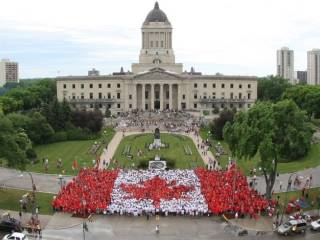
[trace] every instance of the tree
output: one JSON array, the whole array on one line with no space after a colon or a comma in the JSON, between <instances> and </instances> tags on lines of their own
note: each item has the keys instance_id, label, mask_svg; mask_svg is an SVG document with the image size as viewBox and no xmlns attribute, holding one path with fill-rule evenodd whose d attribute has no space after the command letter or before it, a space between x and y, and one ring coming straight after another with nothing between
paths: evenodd
<instances>
[{"instance_id":1,"label":"tree","mask_svg":"<svg viewBox=\"0 0 320 240\"><path fill-rule=\"evenodd\" d=\"M77 111L72 112L72 123L77 127L79 127L83 129L87 128L88 129L93 133L96 133L100 131L102 127L103 120L103 116L101 112L102 111L97 110L93 111L81 111L75 110Z\"/></svg>"},{"instance_id":2,"label":"tree","mask_svg":"<svg viewBox=\"0 0 320 240\"><path fill-rule=\"evenodd\" d=\"M260 78L258 81L257 94L258 92L258 100L263 101L269 101L276 102L280 100L285 90L291 87L292 86L287 80L280 77L274 76L269 76L271 77L264 78Z\"/></svg>"},{"instance_id":3,"label":"tree","mask_svg":"<svg viewBox=\"0 0 320 240\"><path fill-rule=\"evenodd\" d=\"M235 119L233 123L227 123L224 129L224 137L228 144L233 155L240 159L249 159L258 154L260 155L259 167L261 167L266 183L266 196L270 199L276 176L278 163L282 160L288 160L297 159L307 154L310 148L310 144L313 131L307 117L305 112L300 110L294 102L289 100L285 100L273 104L269 102L264 102L258 103L246 112L240 112L236 114Z\"/></svg>"},{"instance_id":4,"label":"tree","mask_svg":"<svg viewBox=\"0 0 320 240\"><path fill-rule=\"evenodd\" d=\"M213 120L213 122L210 127L211 131L213 134L214 138L215 138L218 140L223 140L223 129L226 123L229 122L233 123L233 119L235 114L232 110L226 109L228 110L222 110L224 111L220 112L219 117Z\"/></svg>"},{"instance_id":5,"label":"tree","mask_svg":"<svg viewBox=\"0 0 320 240\"><path fill-rule=\"evenodd\" d=\"M26 115L25 115L17 113L8 114L7 116L11 121L15 129L23 129L27 134L34 144L48 143L54 133L54 131L50 125L47 121L45 117L44 117L38 112L32 112Z\"/></svg>"},{"instance_id":6,"label":"tree","mask_svg":"<svg viewBox=\"0 0 320 240\"><path fill-rule=\"evenodd\" d=\"M17 132L14 128L10 120L6 117L2 115L0 118L0 157L7 159L9 166L17 166L21 168L24 168L26 161L26 154L25 152L30 145L30 141L27 136L27 135L22 132Z\"/></svg>"},{"instance_id":7,"label":"tree","mask_svg":"<svg viewBox=\"0 0 320 240\"><path fill-rule=\"evenodd\" d=\"M286 90L283 95L283 99L291 99L302 109L306 111L310 117L320 118L320 88L319 86L303 85L296 85Z\"/></svg>"},{"instance_id":8,"label":"tree","mask_svg":"<svg viewBox=\"0 0 320 240\"><path fill-rule=\"evenodd\" d=\"M22 109L23 103L19 100L14 99L16 98L6 96L2 96L0 99L0 101L3 107L3 111L5 114L17 111L21 109Z\"/></svg>"}]
</instances>

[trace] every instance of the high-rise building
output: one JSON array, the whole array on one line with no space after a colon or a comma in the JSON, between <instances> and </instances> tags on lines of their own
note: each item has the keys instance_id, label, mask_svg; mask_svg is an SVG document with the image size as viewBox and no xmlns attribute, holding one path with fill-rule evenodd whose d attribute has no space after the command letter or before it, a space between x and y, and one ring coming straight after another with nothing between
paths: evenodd
<instances>
[{"instance_id":1,"label":"high-rise building","mask_svg":"<svg viewBox=\"0 0 320 240\"><path fill-rule=\"evenodd\" d=\"M303 84L307 84L307 71L295 71L295 79L296 83Z\"/></svg>"},{"instance_id":2,"label":"high-rise building","mask_svg":"<svg viewBox=\"0 0 320 240\"><path fill-rule=\"evenodd\" d=\"M307 55L308 59L308 77L307 75L308 81L307 79L308 84L313 85L319 85L320 83L320 49L312 49L310 52L309 50Z\"/></svg>"},{"instance_id":3,"label":"high-rise building","mask_svg":"<svg viewBox=\"0 0 320 240\"><path fill-rule=\"evenodd\" d=\"M279 50L277 50L277 75L284 78L289 80L290 83L295 84L294 75L294 52L288 48L286 47L284 47Z\"/></svg>"},{"instance_id":4,"label":"high-rise building","mask_svg":"<svg viewBox=\"0 0 320 240\"><path fill-rule=\"evenodd\" d=\"M7 83L15 82L17 83L19 82L18 69L18 63L16 62L12 62L8 59L2 59L0 62L0 87L1 87Z\"/></svg>"},{"instance_id":5,"label":"high-rise building","mask_svg":"<svg viewBox=\"0 0 320 240\"><path fill-rule=\"evenodd\" d=\"M94 68L93 69L88 71L88 76L99 76L100 75L99 71Z\"/></svg>"}]
</instances>

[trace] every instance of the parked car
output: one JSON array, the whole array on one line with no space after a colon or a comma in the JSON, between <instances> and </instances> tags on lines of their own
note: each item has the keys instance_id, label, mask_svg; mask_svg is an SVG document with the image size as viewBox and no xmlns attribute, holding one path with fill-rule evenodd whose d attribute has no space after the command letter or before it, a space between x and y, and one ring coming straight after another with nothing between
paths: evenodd
<instances>
[{"instance_id":1,"label":"parked car","mask_svg":"<svg viewBox=\"0 0 320 240\"><path fill-rule=\"evenodd\" d=\"M320 229L320 219L317 220L312 222L311 223L311 229L317 231L319 231Z\"/></svg>"},{"instance_id":2,"label":"parked car","mask_svg":"<svg viewBox=\"0 0 320 240\"><path fill-rule=\"evenodd\" d=\"M301 219L297 220L290 220L287 222L279 226L277 230L278 233L284 235L288 235L294 233L303 233L306 231L307 227L307 223L304 219Z\"/></svg>"},{"instance_id":3,"label":"parked car","mask_svg":"<svg viewBox=\"0 0 320 240\"><path fill-rule=\"evenodd\" d=\"M21 224L21 222L13 218L9 218L1 220L0 221L0 229L1 231L10 232L21 232L23 230Z\"/></svg>"},{"instance_id":4,"label":"parked car","mask_svg":"<svg viewBox=\"0 0 320 240\"><path fill-rule=\"evenodd\" d=\"M295 215L291 215L289 218L290 220L294 220L297 219L297 216L300 220L301 218L303 219L307 221L307 222L311 222L312 220L311 216L308 214L304 213L300 214L301 213L296 213Z\"/></svg>"},{"instance_id":5,"label":"parked car","mask_svg":"<svg viewBox=\"0 0 320 240\"><path fill-rule=\"evenodd\" d=\"M9 234L4 236L2 240L28 240L28 238L25 234L16 232L15 233Z\"/></svg>"}]
</instances>

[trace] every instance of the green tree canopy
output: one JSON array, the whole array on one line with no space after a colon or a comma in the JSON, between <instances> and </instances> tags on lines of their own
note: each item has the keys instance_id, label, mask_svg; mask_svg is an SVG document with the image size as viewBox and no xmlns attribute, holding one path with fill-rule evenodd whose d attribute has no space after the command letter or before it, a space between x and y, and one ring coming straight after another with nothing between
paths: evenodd
<instances>
[{"instance_id":1,"label":"green tree canopy","mask_svg":"<svg viewBox=\"0 0 320 240\"><path fill-rule=\"evenodd\" d=\"M286 90L283 95L283 99L291 99L302 109L306 111L310 117L313 116L316 118L320 118L320 86L302 85L296 85L292 87L287 89Z\"/></svg>"},{"instance_id":2,"label":"green tree canopy","mask_svg":"<svg viewBox=\"0 0 320 240\"><path fill-rule=\"evenodd\" d=\"M248 159L252 158L257 154L261 155L259 165L262 169L266 183L266 195L270 198L276 175L278 162L282 160L292 160L297 159L307 154L309 149L313 131L307 117L305 112L300 110L294 102L290 100L285 100L273 104L269 102L259 102L246 112L241 112L237 113L233 124L227 123L224 129L224 137L228 144L233 155L240 159Z\"/></svg>"},{"instance_id":3,"label":"green tree canopy","mask_svg":"<svg viewBox=\"0 0 320 240\"><path fill-rule=\"evenodd\" d=\"M258 81L257 93L258 91L258 100L263 101L269 101L276 102L280 100L285 90L291 87L292 86L287 80L280 77L274 76L269 76L271 77L261 78Z\"/></svg>"},{"instance_id":4,"label":"green tree canopy","mask_svg":"<svg viewBox=\"0 0 320 240\"><path fill-rule=\"evenodd\" d=\"M225 110L221 111L218 118L214 119L210 126L211 133L212 133L214 138L218 140L223 140L223 129L226 123L229 122L233 123L233 117L234 119L235 112L229 109L223 109Z\"/></svg>"}]
</instances>

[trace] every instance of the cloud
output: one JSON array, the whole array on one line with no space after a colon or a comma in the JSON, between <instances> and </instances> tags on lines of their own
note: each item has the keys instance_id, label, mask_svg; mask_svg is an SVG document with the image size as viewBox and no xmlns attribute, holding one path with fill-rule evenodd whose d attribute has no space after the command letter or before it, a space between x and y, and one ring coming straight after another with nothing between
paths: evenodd
<instances>
[{"instance_id":1,"label":"cloud","mask_svg":"<svg viewBox=\"0 0 320 240\"><path fill-rule=\"evenodd\" d=\"M106 74L119 69L121 65L128 69L131 63L137 61L141 45L140 28L148 12L153 8L154 0L141 0L137 1L123 0L112 1L98 0L31 0L25 1L12 0L3 2L0 11L0 58L10 58L20 62L21 77L55 76L58 68L66 75L86 74L87 69L93 66L99 68L102 73ZM177 62L185 63L185 67L194 66L198 69L207 73L223 72L225 74L244 74L261 76L275 73L276 58L275 54L277 49L283 46L288 46L295 51L295 69L306 69L306 52L313 48L320 47L320 25L319 10L320 4L318 0L303 1L299 0L200 0L196 1L160 0L159 4L161 9L165 11L174 28L173 39L173 45L176 55Z\"/></svg>"}]
</instances>

